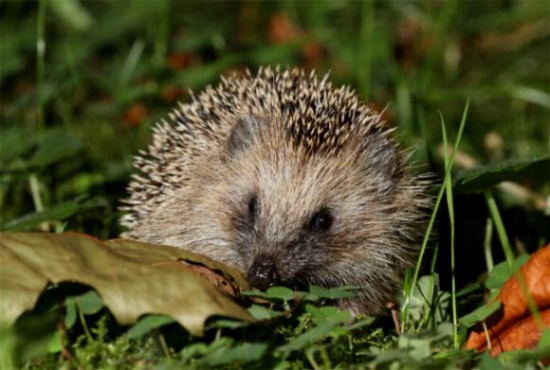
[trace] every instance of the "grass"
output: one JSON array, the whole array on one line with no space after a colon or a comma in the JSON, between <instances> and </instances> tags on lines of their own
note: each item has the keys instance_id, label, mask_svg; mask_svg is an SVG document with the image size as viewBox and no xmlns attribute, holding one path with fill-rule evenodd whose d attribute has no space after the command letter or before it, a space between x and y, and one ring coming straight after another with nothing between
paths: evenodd
<instances>
[{"instance_id":1,"label":"grass","mask_svg":"<svg viewBox=\"0 0 550 370\"><path fill-rule=\"evenodd\" d=\"M513 262L514 256L510 243L507 236L505 228L493 195L491 191L486 191L484 194L493 220L496 227L497 231L507 263L511 266Z\"/></svg>"},{"instance_id":2,"label":"grass","mask_svg":"<svg viewBox=\"0 0 550 370\"><path fill-rule=\"evenodd\" d=\"M455 267L455 255L456 251L455 246L455 238L456 234L454 212L452 185L451 176L447 176L444 180L444 184L449 213L450 232L451 268L451 286L452 308L453 330L453 342L455 350L459 348L458 333L458 322L456 300L456 281L454 273ZM460 127L458 137L453 152L454 154L458 150L459 144L466 119L467 107L467 105L465 111L462 122ZM443 147L447 148L448 140L443 117L441 117L443 140ZM450 169L453 163L449 158L448 152L444 152L444 159L446 172L450 173Z\"/></svg>"},{"instance_id":3,"label":"grass","mask_svg":"<svg viewBox=\"0 0 550 370\"><path fill-rule=\"evenodd\" d=\"M492 187L466 193L453 185L465 153L479 164L497 165L507 160L540 157L548 153L550 93L548 10L547 1L518 1L258 2L213 2L208 8L191 1L159 1L89 2L40 0L35 2L6 1L0 4L0 209L3 230L80 231L106 240L120 234L118 205L130 176L132 155L149 143L151 126L180 101L189 101L188 89L198 90L217 82L221 73L266 65L298 65L324 73L329 71L335 84L351 84L363 98L375 104L400 126L398 137L406 146L416 147L413 159L440 177L436 204L417 264L404 284L401 337L382 319L351 331L340 323L338 313L323 310L326 320L320 320L320 302L298 302L296 312L258 328L230 328L214 320L204 339L192 338L174 323L154 329L135 339L104 310L87 316L80 311L79 322L56 341L21 340L20 332L4 332L0 353L10 353L12 361L1 366L106 368L197 367L357 368L474 366L489 368L504 363L525 367L539 365L526 354L492 359L458 350L464 341L467 328L459 319L481 307L483 294L491 291L482 284L502 260L512 266L518 255L534 251L549 241L548 216L529 201ZM550 184L534 175L520 180L523 188L547 198ZM447 133L456 146L450 157L440 154L440 146L447 147ZM286 302L275 299L269 310L284 312ZM50 354L43 354L44 344L50 344ZM230 357L233 350L241 357Z\"/></svg>"}]
</instances>

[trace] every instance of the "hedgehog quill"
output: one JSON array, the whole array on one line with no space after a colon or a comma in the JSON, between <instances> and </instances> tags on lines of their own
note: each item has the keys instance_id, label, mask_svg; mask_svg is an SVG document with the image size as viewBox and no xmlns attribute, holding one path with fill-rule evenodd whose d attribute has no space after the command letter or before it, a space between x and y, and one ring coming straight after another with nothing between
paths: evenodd
<instances>
[{"instance_id":1,"label":"hedgehog quill","mask_svg":"<svg viewBox=\"0 0 550 370\"><path fill-rule=\"evenodd\" d=\"M188 104L182 104L169 115L169 122L164 121L154 128L152 144L135 159L134 165L139 170L128 188L130 195L122 209L126 212L120 222L129 229L123 236L147 242L183 248L202 254L241 270L255 287L262 289L275 285L285 285L295 289L315 285L328 287L355 286L360 288L355 298L341 301L340 306L354 314L381 314L386 303L394 298L401 285L404 271L414 264L426 220L425 211L430 205L430 197L425 194L429 184L426 176L414 174L407 162L407 153L392 136L391 128L378 113L372 110L348 87L335 88L326 76L320 80L314 73L307 75L300 69L285 70L265 68L256 73L223 78L216 88L208 87Z\"/></svg>"}]
</instances>

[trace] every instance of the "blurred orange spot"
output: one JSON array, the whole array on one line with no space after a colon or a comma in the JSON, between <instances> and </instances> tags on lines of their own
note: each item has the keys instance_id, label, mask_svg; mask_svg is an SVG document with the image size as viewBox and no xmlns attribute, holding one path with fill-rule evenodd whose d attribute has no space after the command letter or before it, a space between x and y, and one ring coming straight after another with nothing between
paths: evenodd
<instances>
[{"instance_id":1,"label":"blurred orange spot","mask_svg":"<svg viewBox=\"0 0 550 370\"><path fill-rule=\"evenodd\" d=\"M174 53L169 56L168 63L170 68L174 70L179 70L184 69L189 66L191 59L190 55L187 53Z\"/></svg>"},{"instance_id":2,"label":"blurred orange spot","mask_svg":"<svg viewBox=\"0 0 550 370\"><path fill-rule=\"evenodd\" d=\"M316 66L319 62L323 55L323 50L320 44L314 41L310 41L302 46L301 52L304 59L304 63L307 68L312 68Z\"/></svg>"},{"instance_id":3,"label":"blurred orange spot","mask_svg":"<svg viewBox=\"0 0 550 370\"><path fill-rule=\"evenodd\" d=\"M168 103L177 101L183 94L183 92L182 88L175 86L167 86L162 89L161 93L161 97L163 101L168 102Z\"/></svg>"},{"instance_id":4,"label":"blurred orange spot","mask_svg":"<svg viewBox=\"0 0 550 370\"><path fill-rule=\"evenodd\" d=\"M273 44L283 44L293 40L298 36L298 33L295 26L289 18L285 13L279 13L274 15L269 19L268 23L267 36L269 41Z\"/></svg>"},{"instance_id":5,"label":"blurred orange spot","mask_svg":"<svg viewBox=\"0 0 550 370\"><path fill-rule=\"evenodd\" d=\"M127 110L124 116L124 120L128 125L133 126L139 126L142 122L149 114L148 110L144 104L140 103L135 103Z\"/></svg>"}]
</instances>

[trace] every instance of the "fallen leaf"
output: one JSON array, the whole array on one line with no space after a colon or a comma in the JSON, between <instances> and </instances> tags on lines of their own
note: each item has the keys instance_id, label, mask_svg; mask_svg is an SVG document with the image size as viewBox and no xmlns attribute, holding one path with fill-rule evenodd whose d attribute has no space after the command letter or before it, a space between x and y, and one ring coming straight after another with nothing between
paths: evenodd
<instances>
[{"instance_id":1,"label":"fallen leaf","mask_svg":"<svg viewBox=\"0 0 550 370\"><path fill-rule=\"evenodd\" d=\"M524 349L533 349L537 347L541 334L536 319L532 314L528 316L518 320L512 325L498 335L498 341L492 344L491 355L496 357L500 352ZM550 327L550 308L540 312L542 320L547 327Z\"/></svg>"},{"instance_id":2,"label":"fallen leaf","mask_svg":"<svg viewBox=\"0 0 550 370\"><path fill-rule=\"evenodd\" d=\"M198 264L194 264L187 262L181 262L185 263L188 268L200 276L204 278L221 291L230 296L237 298L239 297L239 293L237 289L231 282L228 278L202 265Z\"/></svg>"},{"instance_id":3,"label":"fallen leaf","mask_svg":"<svg viewBox=\"0 0 550 370\"><path fill-rule=\"evenodd\" d=\"M244 277L237 271L205 257L180 249L119 239L103 242L90 236L70 233L60 234L36 233L0 233L0 275L0 322L9 326L24 312L32 309L48 283L75 282L87 285L94 289L119 323L131 324L144 314L158 314L172 317L194 335L202 335L205 321L211 316L219 315L253 322L252 316L223 292L187 265L202 265L206 269L222 273L220 279L237 289L250 289Z\"/></svg>"},{"instance_id":4,"label":"fallen leaf","mask_svg":"<svg viewBox=\"0 0 550 370\"><path fill-rule=\"evenodd\" d=\"M491 355L495 355L501 352L519 349L529 349L535 347L541 335L543 326L550 328L550 243L532 255L527 263L520 268L503 286L499 294L495 297L495 301L501 301L502 305L500 309L488 318L486 322L491 343ZM487 350L487 339L486 334L481 325L477 325L471 333L465 345L466 349L475 349L481 352ZM527 298L521 285L523 285L539 310L540 320L530 312Z\"/></svg>"}]
</instances>

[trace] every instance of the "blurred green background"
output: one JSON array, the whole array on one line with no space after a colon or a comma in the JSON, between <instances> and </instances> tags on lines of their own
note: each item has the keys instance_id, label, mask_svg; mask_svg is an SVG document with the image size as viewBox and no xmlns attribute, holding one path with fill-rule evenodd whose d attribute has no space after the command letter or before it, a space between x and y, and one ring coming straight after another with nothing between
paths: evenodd
<instances>
[{"instance_id":1,"label":"blurred green background","mask_svg":"<svg viewBox=\"0 0 550 370\"><path fill-rule=\"evenodd\" d=\"M550 2L533 0L450 1L294 1L109 1L45 0L41 1L4 1L0 3L0 79L1 83L0 198L2 228L10 230L79 231L107 239L119 234L117 207L131 172L132 155L147 145L151 127L179 102L188 101L190 88L197 92L208 84L216 84L220 74L256 69L262 65L300 66L329 74L335 83L352 85L364 99L385 112L388 118L400 127L398 136L406 144L417 148L415 159L440 174L441 112L453 139L468 97L470 110L461 148L464 159L479 164L497 163L507 159L532 158L549 153L550 67ZM505 197L498 197L510 238L531 250L550 238L545 213L528 203L506 202ZM482 195L458 195L457 206L458 248L482 249L487 211ZM526 182L522 185L542 196L548 195L548 184ZM445 247L446 225L444 219L439 224L441 248Z\"/></svg>"}]
</instances>

